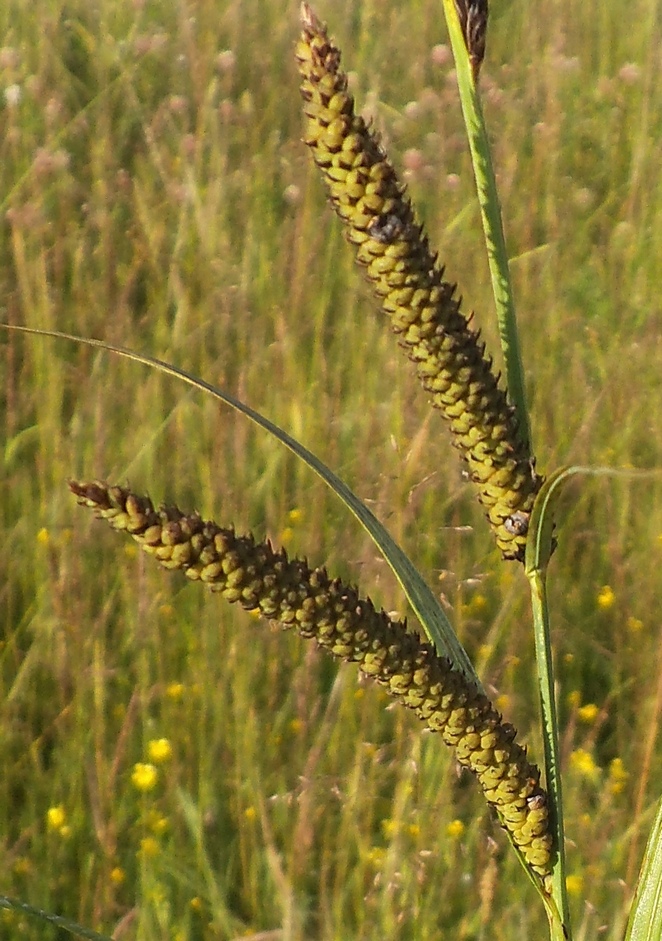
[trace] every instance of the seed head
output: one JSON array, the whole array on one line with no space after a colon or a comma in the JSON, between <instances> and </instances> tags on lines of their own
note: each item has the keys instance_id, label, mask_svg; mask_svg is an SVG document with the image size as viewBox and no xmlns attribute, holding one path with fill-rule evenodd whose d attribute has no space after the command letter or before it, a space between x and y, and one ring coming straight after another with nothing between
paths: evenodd
<instances>
[{"instance_id":1,"label":"seed head","mask_svg":"<svg viewBox=\"0 0 662 941\"><path fill-rule=\"evenodd\" d=\"M444 268L439 265L395 171L376 135L355 112L353 99L347 90L347 77L340 67L340 52L308 4L302 6L302 35L296 49L301 77L306 142L325 180L332 205L343 222L347 236L400 343L415 364L420 381L449 424L453 442L462 455L504 557L523 560L530 512L542 479L536 473L528 442L522 439L514 412L493 370L480 336L461 312L454 285L444 280Z\"/></svg>"},{"instance_id":2,"label":"seed head","mask_svg":"<svg viewBox=\"0 0 662 941\"><path fill-rule=\"evenodd\" d=\"M213 591L251 611L256 611L286 629L292 628L343 660L357 662L361 671L383 685L390 694L411 709L455 751L458 762L476 776L486 798L534 871L545 880L551 869L552 847L546 795L540 784L540 771L527 760L525 749L515 740L515 729L503 720L492 704L459 670L399 621L378 610L353 587L329 576L324 568L311 569L304 559L290 559L284 549L276 550L267 542L256 542L251 535L237 535L232 528L222 528L196 514L186 515L175 507L155 508L149 499L99 481L91 483L70 481L69 486L80 504L90 508L114 528L128 533L167 569L181 569L191 580L203 582Z\"/></svg>"}]
</instances>

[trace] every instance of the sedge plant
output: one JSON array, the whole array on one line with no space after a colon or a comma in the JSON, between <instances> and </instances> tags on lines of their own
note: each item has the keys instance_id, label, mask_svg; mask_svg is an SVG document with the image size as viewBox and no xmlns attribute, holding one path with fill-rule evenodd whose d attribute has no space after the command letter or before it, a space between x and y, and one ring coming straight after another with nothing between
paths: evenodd
<instances>
[{"instance_id":1,"label":"sedge plant","mask_svg":"<svg viewBox=\"0 0 662 941\"><path fill-rule=\"evenodd\" d=\"M304 115L304 137L347 238L395 337L448 430L505 564L523 566L530 583L542 713L545 774L531 761L514 728L490 700L440 606L409 561L366 507L323 465L292 438L226 394L162 362L98 342L94 344L151 365L223 399L260 424L318 472L367 529L390 563L425 633L382 610L355 586L281 547L171 505L159 506L129 487L98 480L69 480L69 488L80 504L132 540L165 569L178 572L283 629L294 631L339 659L357 664L363 676L380 684L394 701L407 707L454 752L458 765L469 771L506 834L545 907L553 940L572 939L566 884L562 793L546 581L547 567L555 547L555 506L563 482L587 468L562 468L544 479L537 469L527 411L505 241L480 102L479 85L487 31L487 4L481 0L443 0L476 176L505 366L505 383L497 373L472 317L464 314L453 283L448 281L394 166L374 129L356 110L338 49L323 23L306 2L301 7L301 34L296 47ZM628 929L628 938L656 938L660 932L657 897L662 867L658 821L653 831ZM102 937L53 915L39 916L87 937ZM0 897L2 906L20 908L22 904Z\"/></svg>"}]
</instances>

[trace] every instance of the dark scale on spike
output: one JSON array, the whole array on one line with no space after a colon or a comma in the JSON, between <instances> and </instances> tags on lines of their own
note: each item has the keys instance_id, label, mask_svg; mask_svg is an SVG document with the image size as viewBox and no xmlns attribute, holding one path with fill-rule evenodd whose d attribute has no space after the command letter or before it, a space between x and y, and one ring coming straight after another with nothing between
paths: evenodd
<instances>
[{"instance_id":1,"label":"dark scale on spike","mask_svg":"<svg viewBox=\"0 0 662 941\"><path fill-rule=\"evenodd\" d=\"M528 532L529 520L529 516L518 511L506 518L504 525L513 535L524 535Z\"/></svg>"},{"instance_id":2,"label":"dark scale on spike","mask_svg":"<svg viewBox=\"0 0 662 941\"><path fill-rule=\"evenodd\" d=\"M488 0L455 0L455 7L457 12L471 64L474 82L477 82L480 70L485 54L487 25L488 19Z\"/></svg>"},{"instance_id":3,"label":"dark scale on spike","mask_svg":"<svg viewBox=\"0 0 662 941\"><path fill-rule=\"evenodd\" d=\"M393 214L386 214L386 215L378 217L371 221L367 230L372 238L380 242L387 244L394 241L403 235L405 230L405 225L397 215Z\"/></svg>"}]
</instances>

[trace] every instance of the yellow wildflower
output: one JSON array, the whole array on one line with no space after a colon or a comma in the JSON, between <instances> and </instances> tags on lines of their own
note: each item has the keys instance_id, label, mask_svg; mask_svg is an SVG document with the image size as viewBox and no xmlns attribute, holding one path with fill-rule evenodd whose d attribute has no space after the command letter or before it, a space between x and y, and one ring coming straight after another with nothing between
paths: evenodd
<instances>
[{"instance_id":1,"label":"yellow wildflower","mask_svg":"<svg viewBox=\"0 0 662 941\"><path fill-rule=\"evenodd\" d=\"M569 895L573 897L578 897L582 895L584 884L584 880L582 876L578 875L568 875L566 878L566 887Z\"/></svg>"},{"instance_id":2,"label":"yellow wildflower","mask_svg":"<svg viewBox=\"0 0 662 941\"><path fill-rule=\"evenodd\" d=\"M597 597L597 603L599 608L603 610L607 610L614 606L615 600L615 594L610 586L607 585L602 588Z\"/></svg>"},{"instance_id":3,"label":"yellow wildflower","mask_svg":"<svg viewBox=\"0 0 662 941\"><path fill-rule=\"evenodd\" d=\"M178 702L182 700L185 689L184 685L180 682L172 682L166 687L166 696L173 701Z\"/></svg>"},{"instance_id":4,"label":"yellow wildflower","mask_svg":"<svg viewBox=\"0 0 662 941\"><path fill-rule=\"evenodd\" d=\"M49 808L46 815L47 828L52 831L60 831L65 824L66 816L65 811L62 805L57 805Z\"/></svg>"},{"instance_id":5,"label":"yellow wildflower","mask_svg":"<svg viewBox=\"0 0 662 941\"><path fill-rule=\"evenodd\" d=\"M580 775L592 781L596 781L599 776L599 769L594 760L593 756L587 751L583 749L576 749L570 756L571 767Z\"/></svg>"},{"instance_id":6,"label":"yellow wildflower","mask_svg":"<svg viewBox=\"0 0 662 941\"><path fill-rule=\"evenodd\" d=\"M446 835L452 839L458 839L462 837L466 829L464 824L460 819L455 819L448 824L446 828Z\"/></svg>"},{"instance_id":7,"label":"yellow wildflower","mask_svg":"<svg viewBox=\"0 0 662 941\"><path fill-rule=\"evenodd\" d=\"M158 780L158 773L157 769L153 764L145 763L135 763L131 778L133 784L136 789L142 792L147 792L153 790Z\"/></svg>"},{"instance_id":8,"label":"yellow wildflower","mask_svg":"<svg viewBox=\"0 0 662 941\"><path fill-rule=\"evenodd\" d=\"M292 528L288 526L283 529L280 534L280 541L283 546L286 546L291 544L294 534L294 532Z\"/></svg>"},{"instance_id":9,"label":"yellow wildflower","mask_svg":"<svg viewBox=\"0 0 662 941\"><path fill-rule=\"evenodd\" d=\"M590 703L579 708L577 713L580 721L589 724L593 723L597 717L599 712L598 705Z\"/></svg>"},{"instance_id":10,"label":"yellow wildflower","mask_svg":"<svg viewBox=\"0 0 662 941\"><path fill-rule=\"evenodd\" d=\"M138 854L141 858L145 859L154 858L159 854L160 848L157 840L152 837L146 837L141 839Z\"/></svg>"},{"instance_id":11,"label":"yellow wildflower","mask_svg":"<svg viewBox=\"0 0 662 941\"><path fill-rule=\"evenodd\" d=\"M625 768L622 759L617 757L612 760L609 767L609 788L612 794L620 794L624 789L625 783L629 777L629 773Z\"/></svg>"},{"instance_id":12,"label":"yellow wildflower","mask_svg":"<svg viewBox=\"0 0 662 941\"><path fill-rule=\"evenodd\" d=\"M156 764L163 763L169 760L172 756L172 746L167 738L161 738L148 741L147 751L150 761Z\"/></svg>"}]
</instances>

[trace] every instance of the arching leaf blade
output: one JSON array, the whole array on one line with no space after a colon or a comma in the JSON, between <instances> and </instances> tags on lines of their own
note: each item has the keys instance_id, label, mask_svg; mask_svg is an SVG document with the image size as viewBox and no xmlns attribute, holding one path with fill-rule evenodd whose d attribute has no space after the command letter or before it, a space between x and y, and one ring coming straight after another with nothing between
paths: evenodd
<instances>
[{"instance_id":1,"label":"arching leaf blade","mask_svg":"<svg viewBox=\"0 0 662 941\"><path fill-rule=\"evenodd\" d=\"M101 349L155 369L209 394L238 411L272 435L304 462L331 488L366 530L393 571L426 635L437 651L446 657L482 690L482 685L463 647L460 643L440 603L413 564L373 513L336 474L315 455L285 431L255 410L230 394L207 382L165 361L99 340L55 331L42 330L15 325L1 324L5 328L39 336L63 339Z\"/></svg>"}]
</instances>

